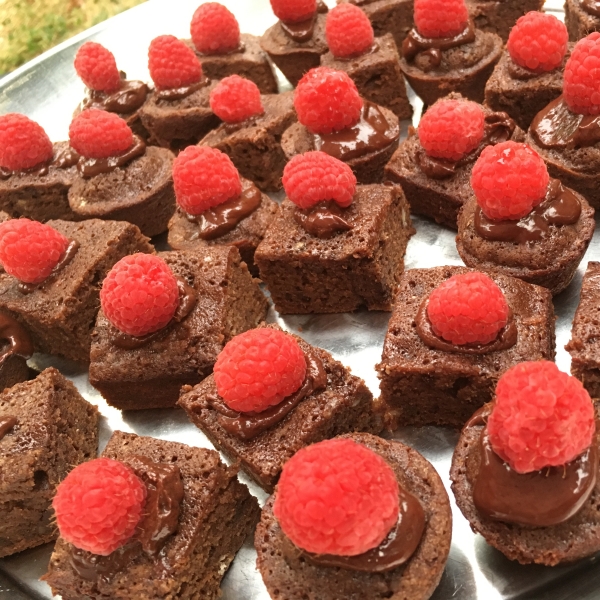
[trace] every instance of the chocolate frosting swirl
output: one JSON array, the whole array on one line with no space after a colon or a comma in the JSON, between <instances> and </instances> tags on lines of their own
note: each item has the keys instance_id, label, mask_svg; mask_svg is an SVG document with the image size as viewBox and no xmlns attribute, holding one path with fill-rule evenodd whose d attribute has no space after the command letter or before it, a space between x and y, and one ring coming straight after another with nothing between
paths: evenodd
<instances>
[{"instance_id":1,"label":"chocolate frosting swirl","mask_svg":"<svg viewBox=\"0 0 600 600\"><path fill-rule=\"evenodd\" d=\"M2 416L0 419L0 440L2 440L14 427L18 422L18 419L13 416Z\"/></svg>"},{"instance_id":2,"label":"chocolate frosting swirl","mask_svg":"<svg viewBox=\"0 0 600 600\"><path fill-rule=\"evenodd\" d=\"M132 146L126 151L119 155L106 158L92 158L80 157L77 166L78 170L82 177L89 178L115 170L116 168L125 166L134 159L144 154L147 146L140 136L134 135Z\"/></svg>"},{"instance_id":3,"label":"chocolate frosting swirl","mask_svg":"<svg viewBox=\"0 0 600 600\"><path fill-rule=\"evenodd\" d=\"M351 230L354 226L346 217L344 208L340 207L335 201L325 201L317 204L309 209L303 210L297 207L294 212L294 218L307 233L316 237L323 239L331 238L338 233Z\"/></svg>"}]
</instances>

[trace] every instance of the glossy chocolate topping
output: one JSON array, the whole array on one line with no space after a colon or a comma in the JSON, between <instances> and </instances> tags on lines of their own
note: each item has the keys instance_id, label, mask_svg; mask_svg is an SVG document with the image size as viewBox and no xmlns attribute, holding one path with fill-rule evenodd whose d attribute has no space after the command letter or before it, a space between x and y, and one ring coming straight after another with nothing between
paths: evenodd
<instances>
[{"instance_id":1,"label":"glossy chocolate topping","mask_svg":"<svg viewBox=\"0 0 600 600\"><path fill-rule=\"evenodd\" d=\"M390 126L379 107L365 100L359 121L355 125L344 130L327 134L313 134L313 145L315 150L322 151L336 158L345 162L385 148L397 140L400 133L398 126Z\"/></svg>"},{"instance_id":2,"label":"glossy chocolate topping","mask_svg":"<svg viewBox=\"0 0 600 600\"><path fill-rule=\"evenodd\" d=\"M280 21L282 29L287 37L296 43L303 43L311 40L314 34L314 29L318 13L325 13L329 10L322 0L318 0L317 5L317 12L308 19L298 22L288 22Z\"/></svg>"},{"instance_id":3,"label":"glossy chocolate topping","mask_svg":"<svg viewBox=\"0 0 600 600\"><path fill-rule=\"evenodd\" d=\"M588 13L596 17L600 18L600 1L596 0L582 0L581 3L582 8Z\"/></svg>"},{"instance_id":4,"label":"glossy chocolate topping","mask_svg":"<svg viewBox=\"0 0 600 600\"><path fill-rule=\"evenodd\" d=\"M569 189L564 187L559 180L552 179L549 184L545 200L531 211L528 215L517 221L510 220L500 221L489 219L478 205L475 210L474 221L475 232L481 237L488 240L522 244L539 241L547 235L551 225L561 226L575 224L579 219L581 212L581 203L575 194Z\"/></svg>"},{"instance_id":5,"label":"glossy chocolate topping","mask_svg":"<svg viewBox=\"0 0 600 600\"><path fill-rule=\"evenodd\" d=\"M471 43L475 40L475 29L472 21L470 19L465 29L460 33L453 37L433 38L427 38L418 33L416 28L411 29L402 44L402 54L405 59L410 62L419 54L424 53L429 57L428 66L422 69L427 72L440 66L442 58L441 51L460 46L464 44Z\"/></svg>"},{"instance_id":6,"label":"glossy chocolate topping","mask_svg":"<svg viewBox=\"0 0 600 600\"><path fill-rule=\"evenodd\" d=\"M73 260L81 244L76 240L71 240L60 260L52 270L50 274L46 279L39 283L31 283L19 282L17 286L18 291L24 294L29 294L53 279Z\"/></svg>"},{"instance_id":7,"label":"glossy chocolate topping","mask_svg":"<svg viewBox=\"0 0 600 600\"><path fill-rule=\"evenodd\" d=\"M53 158L50 162L39 164L32 168L19 171L13 171L4 167L0 167L0 179L7 180L14 174L32 175L41 177L47 175L52 167L60 169L66 169L76 165L80 157L72 148L66 146L55 151Z\"/></svg>"},{"instance_id":8,"label":"glossy chocolate topping","mask_svg":"<svg viewBox=\"0 0 600 600\"><path fill-rule=\"evenodd\" d=\"M0 341L4 341L8 342L6 349L0 353L0 365L9 356L14 355L19 356L25 359L29 359L33 355L34 349L31 339L28 333L22 325L12 317L6 313L0 312Z\"/></svg>"},{"instance_id":9,"label":"glossy chocolate topping","mask_svg":"<svg viewBox=\"0 0 600 600\"><path fill-rule=\"evenodd\" d=\"M503 329L499 332L497 338L493 341L487 344L473 344L457 345L447 341L435 334L427 314L427 309L429 301L428 295L421 303L415 319L417 333L423 342L431 348L447 352L451 352L467 354L485 354L505 350L514 346L517 343L518 333L512 310L509 309L509 314L507 323Z\"/></svg>"},{"instance_id":10,"label":"glossy chocolate topping","mask_svg":"<svg viewBox=\"0 0 600 600\"><path fill-rule=\"evenodd\" d=\"M66 146L58 151L54 157L53 162L49 165L60 169L64 169L76 166L80 158L80 156L75 150L68 146Z\"/></svg>"},{"instance_id":11,"label":"glossy chocolate topping","mask_svg":"<svg viewBox=\"0 0 600 600\"><path fill-rule=\"evenodd\" d=\"M78 170L82 177L89 178L96 176L102 173L110 172L119 167L125 166L134 159L144 154L147 146L140 136L134 135L132 146L126 151L120 155L106 158L90 158L80 157L77 166Z\"/></svg>"},{"instance_id":12,"label":"glossy chocolate topping","mask_svg":"<svg viewBox=\"0 0 600 600\"><path fill-rule=\"evenodd\" d=\"M549 104L536 115L530 126L530 132L538 144L544 148L571 149L592 146L600 141L600 115L585 115L574 113L569 109L562 95Z\"/></svg>"},{"instance_id":13,"label":"glossy chocolate topping","mask_svg":"<svg viewBox=\"0 0 600 600\"><path fill-rule=\"evenodd\" d=\"M481 434L479 445L480 459L479 471L473 489L473 500L478 511L487 518L506 522L535 527L544 527L559 524L569 519L577 513L589 497L595 487L598 469L598 453L597 444L595 440L591 447L581 455L566 465L557 467L550 467L530 473L522 474L517 473L494 452L490 444L485 427Z\"/></svg>"},{"instance_id":14,"label":"glossy chocolate topping","mask_svg":"<svg viewBox=\"0 0 600 600\"><path fill-rule=\"evenodd\" d=\"M212 240L222 236L233 229L245 218L251 214L260 206L262 199L262 195L259 189L250 182L243 184L242 193L237 197L230 199L219 205L205 211L197 215L192 215L186 214L187 218L198 225L199 237L205 240Z\"/></svg>"},{"instance_id":15,"label":"glossy chocolate topping","mask_svg":"<svg viewBox=\"0 0 600 600\"><path fill-rule=\"evenodd\" d=\"M14 427L18 422L17 418L12 416L2 416L0 419L0 440L2 440Z\"/></svg>"},{"instance_id":16,"label":"glossy chocolate topping","mask_svg":"<svg viewBox=\"0 0 600 600\"><path fill-rule=\"evenodd\" d=\"M541 75L541 74L516 64L511 58L508 62L507 67L508 72L511 78L523 81L532 79Z\"/></svg>"},{"instance_id":17,"label":"glossy chocolate topping","mask_svg":"<svg viewBox=\"0 0 600 600\"><path fill-rule=\"evenodd\" d=\"M303 399L312 394L324 390L327 384L327 376L321 360L313 351L305 352L307 367L305 378L300 388L277 405L259 413L254 412L240 413L229 408L219 396L207 396L207 404L218 413L217 418L220 425L229 433L243 440L250 440L282 421Z\"/></svg>"},{"instance_id":18,"label":"glossy chocolate topping","mask_svg":"<svg viewBox=\"0 0 600 600\"><path fill-rule=\"evenodd\" d=\"M88 93L82 102L81 106L81 110L92 108L98 109L120 114L125 114L132 113L142 106L146 99L149 89L147 85L141 81L132 81L122 80L121 86L117 91L109 93L98 91L88 89Z\"/></svg>"},{"instance_id":19,"label":"glossy chocolate topping","mask_svg":"<svg viewBox=\"0 0 600 600\"><path fill-rule=\"evenodd\" d=\"M123 349L130 350L139 348L151 342L162 338L178 323L185 319L193 309L197 301L197 294L195 289L189 285L183 279L176 277L179 293L179 305L171 321L163 328L155 332L142 336L137 337L115 330L109 334L112 343L116 346Z\"/></svg>"},{"instance_id":20,"label":"glossy chocolate topping","mask_svg":"<svg viewBox=\"0 0 600 600\"><path fill-rule=\"evenodd\" d=\"M182 86L178 88L172 88L159 90L155 90L156 98L160 100L173 101L182 99L192 94L205 86L209 85L210 81L208 78L203 77L201 80L193 84L186 86Z\"/></svg>"},{"instance_id":21,"label":"glossy chocolate topping","mask_svg":"<svg viewBox=\"0 0 600 600\"><path fill-rule=\"evenodd\" d=\"M324 239L333 237L335 234L353 229L353 225L347 219L345 215L345 209L341 207L334 201L325 201L317 204L309 209L304 210L297 207L294 212L294 218L304 229L308 233L316 237Z\"/></svg>"}]
</instances>

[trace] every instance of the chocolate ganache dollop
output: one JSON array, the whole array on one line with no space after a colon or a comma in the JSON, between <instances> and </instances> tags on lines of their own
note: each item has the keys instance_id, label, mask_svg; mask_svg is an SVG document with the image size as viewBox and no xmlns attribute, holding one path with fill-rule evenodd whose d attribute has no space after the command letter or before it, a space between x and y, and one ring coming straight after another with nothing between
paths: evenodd
<instances>
[{"instance_id":1,"label":"chocolate ganache dollop","mask_svg":"<svg viewBox=\"0 0 600 600\"><path fill-rule=\"evenodd\" d=\"M13 416L7 415L9 416L0 416L0 440L2 440L15 426L18 422L17 418Z\"/></svg>"},{"instance_id":2,"label":"chocolate ganache dollop","mask_svg":"<svg viewBox=\"0 0 600 600\"><path fill-rule=\"evenodd\" d=\"M149 89L147 85L141 81L134 80L130 81L125 79L125 74L121 72L122 83L119 89L110 93L88 89L88 92L81 104L80 110L92 108L103 110L119 114L127 114L132 113L142 106L146 99Z\"/></svg>"},{"instance_id":3,"label":"chocolate ganache dollop","mask_svg":"<svg viewBox=\"0 0 600 600\"><path fill-rule=\"evenodd\" d=\"M106 158L92 158L80 157L77 166L78 170L82 177L89 178L105 173L111 172L117 168L124 166L134 159L144 154L146 149L145 141L140 137L134 134L132 146L122 154Z\"/></svg>"},{"instance_id":4,"label":"chocolate ganache dollop","mask_svg":"<svg viewBox=\"0 0 600 600\"><path fill-rule=\"evenodd\" d=\"M335 201L323 201L308 209L295 208L294 218L309 234L322 239L332 238L335 234L353 229L353 225L348 219L344 208L340 207Z\"/></svg>"},{"instance_id":5,"label":"chocolate ganache dollop","mask_svg":"<svg viewBox=\"0 0 600 600\"><path fill-rule=\"evenodd\" d=\"M321 0L317 0L317 10L310 18L303 21L293 23L293 22L280 21L282 29L287 37L296 43L304 43L309 41L313 38L315 25L318 14L320 14L328 12L328 6Z\"/></svg>"}]
</instances>

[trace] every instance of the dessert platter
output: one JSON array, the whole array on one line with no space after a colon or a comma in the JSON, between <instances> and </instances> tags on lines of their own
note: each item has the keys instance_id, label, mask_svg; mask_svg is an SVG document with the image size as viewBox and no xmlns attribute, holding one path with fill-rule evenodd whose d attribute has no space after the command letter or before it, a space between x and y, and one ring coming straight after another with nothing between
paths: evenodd
<instances>
[{"instance_id":1,"label":"dessert platter","mask_svg":"<svg viewBox=\"0 0 600 600\"><path fill-rule=\"evenodd\" d=\"M468 0L471 24L461 33L434 42L417 28L391 33L381 28L387 9L404 11L403 0L347 0L366 12L375 31L359 60L345 60L342 40L325 42L326 14L337 2L323 1L307 22L277 21L268 0L223 0L243 30L228 55L202 48L199 0L151 0L71 39L0 80L0 116L20 112L43 127L16 119L11 125L28 128L42 159L26 167L0 165L0 308L20 318L0 314L0 326L27 347L15 356L0 402L0 443L23 426L39 437L34 415L58 414L64 430L55 443L72 471L55 464L34 473L36 499L24 500L18 484L6 484L15 509L48 512L49 486L58 485L53 505L61 534L54 548L55 528L40 525L35 543L20 543L18 524L0 526L0 600L66 598L217 597L219 581L223 600L286 598L368 598L375 586L403 586L404 598L479 600L593 600L600 589L599 543L592 533L588 487L567 517L542 503L507 509L493 482L484 490L473 483L473 455L499 478L528 476L535 468L517 472L518 451L501 444L505 415L529 375L567 390L579 427L579 449L564 461L538 463L552 474L538 489L551 491L561 469L574 469L583 482L588 462L598 470L590 396L571 374L597 399L597 368L588 364L584 344L597 303L600 262L600 234L593 234L598 179L570 172L564 164L580 151L551 140L543 124L564 108L556 67L577 51L571 41L548 74L524 75L503 49L513 16L497 2ZM319 520L306 513L299 525L295 501L322 485L311 480L319 470L362 481L359 465L378 476L363 490L378 511L364 537L380 530L379 541L363 547L351 536L329 539L305 533ZM132 510L105 537L91 540L73 499L91 480L126 480L126 494L109 511ZM443 334L443 307L464 289L482 291L499 317L491 336L467 341ZM265 360L252 363L251 348L273 348L288 361L283 377L297 380L277 400L239 396L228 367L242 355L256 386ZM486 185L485 168L498 168L500 151L533 198L523 213L505 215ZM153 329L134 327L123 300L150 271L165 290ZM55 244L59 256L40 279L26 279L1 237L8 230L22 255L35 254L20 238ZM476 140L456 158L435 153L436 130L451 111ZM325 88L354 116L353 125L331 127L313 110ZM220 173L226 199L211 204L191 183L198 163ZM118 66L114 96L92 85L92 64L114 60L99 44L111 50ZM306 183L319 168L342 182L328 196L306 204ZM395 567L381 567L396 536L417 541ZM572 41L591 31L576 0L568 0ZM224 557L208 558L207 574L194 571L215 535ZM367 133L370 145L360 153L346 141L354 129ZM564 21L563 0L545 0L544 11ZM412 371L403 358L411 352L422 365L439 364L439 370ZM539 243L523 267L518 238ZM62 273L75 273L47 297L40 291ZM204 597L180 582L206 577ZM515 88L532 97L525 111L511 95ZM97 299L84 295L99 277L104 283ZM572 135L591 136L588 116ZM524 12L540 9L541 1L521 1ZM553 534L530 535L531 527L552 527ZM224 213L242 216L223 230ZM482 515L511 513L508 523ZM339 248L330 238L352 231ZM175 56L179 79L165 66ZM455 69L454 62L471 60L473 68ZM112 147L100 155L98 137ZM20 338L21 318L31 330ZM451 73L436 71L443 59ZM153 576L166 588L159 596ZM401 597L387 591L372 598Z\"/></svg>"}]
</instances>

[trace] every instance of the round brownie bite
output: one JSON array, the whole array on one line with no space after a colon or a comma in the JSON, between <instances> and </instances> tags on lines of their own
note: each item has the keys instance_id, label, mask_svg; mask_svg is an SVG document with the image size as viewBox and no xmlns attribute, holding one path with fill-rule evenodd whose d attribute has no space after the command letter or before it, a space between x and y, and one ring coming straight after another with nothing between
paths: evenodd
<instances>
[{"instance_id":1,"label":"round brownie bite","mask_svg":"<svg viewBox=\"0 0 600 600\"><path fill-rule=\"evenodd\" d=\"M310 554L296 546L284 533L274 511L281 515L285 514L277 508L277 496L284 489L282 480L265 505L255 536L255 544L258 554L257 566L271 596L287 600L326 600L332 598L351 598L424 600L429 598L439 583L449 553L452 524L452 518L447 494L439 476L430 463L414 450L399 442L385 440L369 434L349 434L321 444L351 441L373 452L392 470L402 494L407 492L420 506L424 520L424 527L418 545L406 562L389 570L372 572L339 566L325 566L314 561L342 559L351 562L365 562L365 557L385 554L388 538L373 550L357 556L343 557L324 554ZM298 453L287 465L298 458Z\"/></svg>"}]
</instances>

